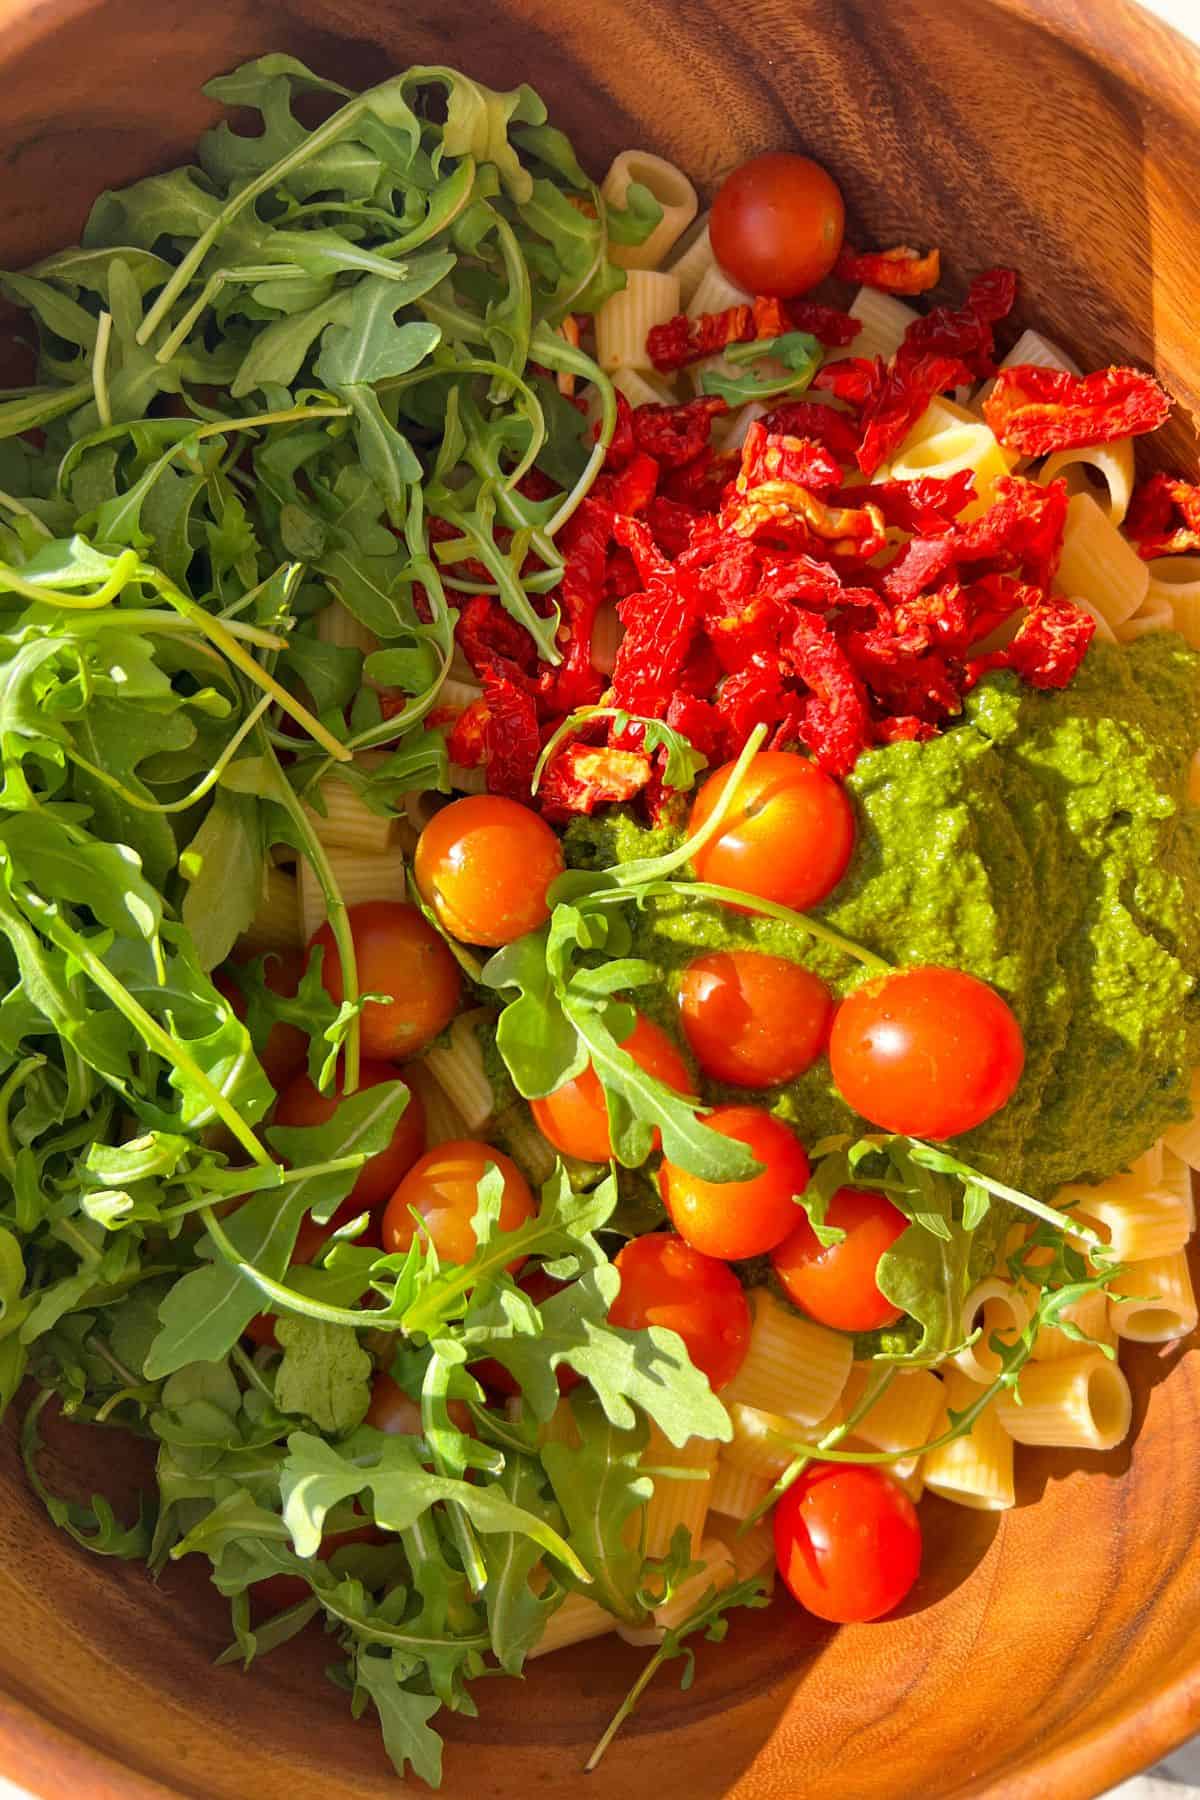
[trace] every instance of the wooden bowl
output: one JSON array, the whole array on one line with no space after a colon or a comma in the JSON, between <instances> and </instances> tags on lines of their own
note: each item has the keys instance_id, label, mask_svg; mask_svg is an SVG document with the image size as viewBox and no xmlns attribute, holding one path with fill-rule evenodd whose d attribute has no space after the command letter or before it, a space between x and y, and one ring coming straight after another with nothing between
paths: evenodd
<instances>
[{"instance_id":1,"label":"wooden bowl","mask_svg":"<svg viewBox=\"0 0 1200 1800\"><path fill-rule=\"evenodd\" d=\"M803 145L835 171L864 240L942 245L952 292L969 272L1000 261L1022 271L1022 314L1092 364L1130 360L1156 365L1179 400L1168 449L1194 467L1192 412L1200 395L1200 343L1191 309L1200 218L1200 55L1133 7L1116 0L787 0L745 0L733 8L692 0L521 0L509 8L458 0L423 9L351 0L1 0L0 261L10 267L74 237L96 192L184 158L212 114L198 83L254 53L284 48L345 81L365 84L411 62L457 62L495 86L534 81L597 173L617 148L641 144L675 157L706 185L750 151ZM605 1642L536 1665L527 1682L482 1684L479 1720L450 1724L445 1793L497 1800L744 1796L746 1800L944 1800L964 1796L1067 1800L1096 1794L1200 1728L1200 1484L1200 1358L1176 1346L1134 1359L1137 1441L1115 1457L1020 1456L1021 1506L1001 1520L926 1503L927 1566L909 1604L889 1622L832 1633L786 1603L735 1624L725 1647L704 1647L688 1694L663 1676L596 1775L580 1780L586 1754L640 1664L641 1653ZM176 1568L157 1587L138 1569L89 1559L50 1525L7 1443L0 1471L0 1768L40 1796L362 1800L398 1792L370 1721L355 1726L321 1673L322 1640L287 1650L247 1676L210 1665L226 1638L225 1609L199 1569ZM120 1438L72 1433L55 1479L129 1485L134 1467Z\"/></svg>"}]
</instances>

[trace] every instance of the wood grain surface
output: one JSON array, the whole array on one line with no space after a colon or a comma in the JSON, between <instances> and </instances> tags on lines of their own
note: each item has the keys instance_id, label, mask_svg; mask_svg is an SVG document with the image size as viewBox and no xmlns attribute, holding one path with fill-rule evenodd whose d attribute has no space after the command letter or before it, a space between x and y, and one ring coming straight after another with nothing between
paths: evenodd
<instances>
[{"instance_id":1,"label":"wood grain surface","mask_svg":"<svg viewBox=\"0 0 1200 1800\"><path fill-rule=\"evenodd\" d=\"M412 61L453 61L497 86L532 80L598 174L614 149L635 143L677 158L707 187L750 151L801 145L832 167L863 241L940 243L952 294L975 269L1001 261L1022 270L1021 323L1034 321L1089 363L1126 359L1156 365L1179 402L1167 443L1172 456L1195 468L1194 412L1200 404L1194 261L1200 237L1200 56L1122 0L745 0L736 9L690 0L445 0L423 9L376 0L155 0L0 0L0 262L11 267L74 236L96 191L180 160L213 115L198 82L254 53L283 48L346 80L364 84ZM640 1653L601 1642L536 1665L528 1681L483 1684L479 1720L450 1724L448 1800L664 1800L968 1800L1082 1800L1151 1761L1200 1726L1200 1359L1189 1345L1135 1357L1137 1442L1117 1456L1021 1455L1019 1509L999 1520L926 1502L926 1568L899 1617L834 1634L786 1603L736 1623L725 1647L702 1646L695 1685L682 1696L665 1676L596 1775L581 1781L583 1757L640 1665ZM398 1792L369 1720L355 1726L321 1672L324 1644L316 1631L248 1675L210 1665L228 1635L223 1605L197 1568L175 1567L156 1586L138 1569L91 1560L55 1531L24 1484L9 1433L0 1449L0 1770L47 1799L381 1800ZM132 1491L138 1470L119 1436L71 1432L55 1446L51 1481Z\"/></svg>"}]
</instances>

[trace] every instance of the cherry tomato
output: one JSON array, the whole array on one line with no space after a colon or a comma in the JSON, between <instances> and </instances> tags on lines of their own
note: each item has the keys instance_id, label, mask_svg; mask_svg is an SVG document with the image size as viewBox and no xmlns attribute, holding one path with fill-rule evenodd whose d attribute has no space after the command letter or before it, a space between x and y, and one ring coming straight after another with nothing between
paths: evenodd
<instances>
[{"instance_id":1,"label":"cherry tomato","mask_svg":"<svg viewBox=\"0 0 1200 1800\"><path fill-rule=\"evenodd\" d=\"M899 1605L915 1583L921 1563L921 1532L915 1507L903 1490L880 1470L868 1466L819 1464L812 1465L785 1493L775 1507L774 1528L777 1567L785 1583L800 1604L822 1619L837 1623L863 1622L879 1618Z\"/></svg>"},{"instance_id":2,"label":"cherry tomato","mask_svg":"<svg viewBox=\"0 0 1200 1800\"><path fill-rule=\"evenodd\" d=\"M819 1323L846 1332L872 1331L895 1323L902 1314L880 1291L875 1278L880 1257L908 1227L908 1219L880 1192L843 1186L831 1197L825 1222L846 1232L843 1240L823 1248L803 1213L790 1234L771 1251L774 1269L790 1299Z\"/></svg>"},{"instance_id":3,"label":"cherry tomato","mask_svg":"<svg viewBox=\"0 0 1200 1800\"><path fill-rule=\"evenodd\" d=\"M589 1162L607 1162L613 1155L606 1105L601 1083L590 1063L581 1073L546 1097L530 1101L532 1113L541 1133L562 1153ZM623 1042L621 1046L640 1067L679 1093L687 1094L693 1085L686 1063L668 1036L648 1019L638 1013L632 1033ZM661 1143L660 1133L654 1131L655 1148Z\"/></svg>"},{"instance_id":4,"label":"cherry tomato","mask_svg":"<svg viewBox=\"0 0 1200 1800\"><path fill-rule=\"evenodd\" d=\"M922 1137L948 1138L970 1130L997 1112L1013 1094L1023 1070L1024 1048L1020 1027L1009 1006L992 987L965 972L934 966L903 968L866 983L841 1003L833 1023L829 1051L833 1079L846 1102L863 1117L887 1131Z\"/></svg>"},{"instance_id":5,"label":"cherry tomato","mask_svg":"<svg viewBox=\"0 0 1200 1800\"><path fill-rule=\"evenodd\" d=\"M502 1363L492 1357L470 1364L471 1374L493 1392L507 1396L519 1395L521 1390L519 1382ZM534 1303L538 1305L561 1291L569 1284L555 1280L538 1264L522 1274L518 1284ZM555 1373L559 1392L565 1394L580 1383L581 1378L576 1371L565 1365L559 1365Z\"/></svg>"},{"instance_id":6,"label":"cherry tomato","mask_svg":"<svg viewBox=\"0 0 1200 1800\"><path fill-rule=\"evenodd\" d=\"M353 1196L341 1203L329 1221L321 1225L307 1212L301 1220L291 1258L291 1267L311 1264L332 1235L365 1210L363 1203L355 1201ZM261 1313L254 1316L244 1329L246 1335L258 1346L279 1346L276 1332L277 1314ZM356 1244L381 1248L378 1219L371 1218L364 1231L355 1239Z\"/></svg>"},{"instance_id":7,"label":"cherry tomato","mask_svg":"<svg viewBox=\"0 0 1200 1800\"><path fill-rule=\"evenodd\" d=\"M489 1145L473 1140L460 1140L440 1144L420 1158L393 1193L383 1217L383 1244L388 1253L403 1251L410 1246L417 1229L413 1212L422 1219L422 1235L428 1234L442 1262L467 1263L478 1247L473 1222L478 1206L478 1185L489 1163L497 1166L503 1178L503 1192L499 1215L500 1230L513 1231L534 1215L536 1205L524 1176L510 1158ZM519 1268L522 1258L509 1268Z\"/></svg>"},{"instance_id":8,"label":"cherry tomato","mask_svg":"<svg viewBox=\"0 0 1200 1800\"><path fill-rule=\"evenodd\" d=\"M423 1103L415 1089L410 1087L408 1102L385 1149L366 1159L343 1206L353 1203L354 1211L372 1210L383 1205L425 1148L425 1120ZM277 1101L273 1123L287 1127L313 1127L330 1120L342 1103L342 1093L324 1095L318 1090L306 1073L296 1077ZM359 1090L402 1079L401 1072L391 1063L363 1060L360 1065Z\"/></svg>"},{"instance_id":9,"label":"cherry tomato","mask_svg":"<svg viewBox=\"0 0 1200 1800\"><path fill-rule=\"evenodd\" d=\"M673 1224L688 1244L706 1255L730 1261L768 1252L792 1230L799 1212L794 1200L808 1186L810 1167L803 1146L787 1126L758 1107L728 1106L715 1109L704 1121L709 1128L746 1144L763 1168L759 1174L743 1181L721 1183L704 1180L664 1159L659 1174L660 1192Z\"/></svg>"},{"instance_id":10,"label":"cherry tomato","mask_svg":"<svg viewBox=\"0 0 1200 1800\"><path fill-rule=\"evenodd\" d=\"M272 1025L260 1056L262 1067L277 1093L306 1065L308 1042L306 1034L297 1026L280 1021ZM306 957L303 951L297 949L268 954L264 962L264 981L267 988L277 995L290 998L296 994L306 966ZM244 1020L247 1012L247 999L233 976L224 970L213 975L213 984L228 1002L238 1020Z\"/></svg>"},{"instance_id":11,"label":"cherry tomato","mask_svg":"<svg viewBox=\"0 0 1200 1800\"><path fill-rule=\"evenodd\" d=\"M750 294L790 297L806 292L829 274L841 248L844 231L844 207L840 189L826 170L806 156L777 150L756 156L733 171L719 187L710 214L710 239L715 258L728 277Z\"/></svg>"},{"instance_id":12,"label":"cherry tomato","mask_svg":"<svg viewBox=\"0 0 1200 1800\"><path fill-rule=\"evenodd\" d=\"M367 1002L361 1017L361 1043L364 1056L396 1061L418 1052L441 1032L457 1012L461 996L461 973L448 947L415 907L398 901L366 901L348 909L356 956L360 992L388 994L387 1002ZM328 921L313 936L310 948L323 947L322 981L331 999L339 1006L344 997L341 965Z\"/></svg>"},{"instance_id":13,"label":"cherry tomato","mask_svg":"<svg viewBox=\"0 0 1200 1800\"><path fill-rule=\"evenodd\" d=\"M421 1409L388 1374L381 1372L373 1377L370 1402L364 1422L385 1434L420 1436L422 1431ZM453 1399L447 1403L447 1410L453 1424L466 1435L476 1436L476 1428L469 1408L463 1400Z\"/></svg>"},{"instance_id":14,"label":"cherry tomato","mask_svg":"<svg viewBox=\"0 0 1200 1800\"><path fill-rule=\"evenodd\" d=\"M795 1079L812 1064L826 1044L834 1009L829 991L815 974L788 960L751 951L710 952L696 958L684 971L679 993L681 1023L686 1039L702 1071L713 1080L757 1090Z\"/></svg>"},{"instance_id":15,"label":"cherry tomato","mask_svg":"<svg viewBox=\"0 0 1200 1800\"><path fill-rule=\"evenodd\" d=\"M739 889L802 911L826 898L844 874L854 845L854 816L844 789L808 759L791 752L762 752L752 759L718 834L693 856L698 880ZM727 763L706 780L694 803L689 827L694 832L706 822L722 795L733 765Z\"/></svg>"},{"instance_id":16,"label":"cherry tomato","mask_svg":"<svg viewBox=\"0 0 1200 1800\"><path fill-rule=\"evenodd\" d=\"M748 1347L751 1325L750 1309L743 1290L735 1275L724 1263L700 1253L674 1234L654 1233L628 1242L614 1260L622 1285L609 1313L610 1323L630 1330L657 1325L675 1331L683 1341L693 1364L706 1375L714 1392L728 1385L739 1371Z\"/></svg>"},{"instance_id":17,"label":"cherry tomato","mask_svg":"<svg viewBox=\"0 0 1200 1800\"><path fill-rule=\"evenodd\" d=\"M538 814L506 797L480 794L457 800L435 814L422 832L415 852L414 871L419 891L449 935L471 944L501 946L540 927L549 916L546 890L563 871L563 853L557 836Z\"/></svg>"}]
</instances>

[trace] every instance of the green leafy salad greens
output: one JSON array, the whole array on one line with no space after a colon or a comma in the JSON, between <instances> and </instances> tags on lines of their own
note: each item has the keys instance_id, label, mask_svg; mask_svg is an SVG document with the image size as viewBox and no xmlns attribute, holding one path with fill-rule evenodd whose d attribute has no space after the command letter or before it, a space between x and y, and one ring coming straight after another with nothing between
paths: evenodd
<instances>
[{"instance_id":1,"label":"green leafy salad greens","mask_svg":"<svg viewBox=\"0 0 1200 1800\"><path fill-rule=\"evenodd\" d=\"M499 1016L497 1045L520 1095L541 1094L591 1059L605 1080L619 1170L555 1168L529 1223L502 1231L497 1172L480 1182L472 1261L443 1267L431 1246L383 1256L345 1223L313 1266L289 1267L302 1219L332 1220L364 1160L387 1146L410 1095L402 1079L357 1091L360 991L344 902L306 800L337 771L382 815L409 789L449 788L442 736L423 727L449 669L457 597L491 593L554 664L559 532L598 472L616 417L611 383L557 328L623 286L606 242L639 242L660 214L643 188L614 216L529 87L498 95L447 68L415 68L356 96L285 56L265 56L208 85L212 98L258 116L255 136L219 124L199 144L196 163L99 197L78 245L0 281L37 353L28 384L0 395L0 1411L29 1380L20 1438L30 1478L55 1520L88 1551L150 1564L202 1554L231 1609L231 1655L249 1664L319 1619L332 1645L331 1674L356 1716L373 1708L396 1769L439 1780L439 1711L474 1712L474 1678L519 1671L557 1605L582 1590L634 1626L696 1571L683 1541L653 1573L624 1531L651 1489L638 1461L652 1425L672 1443L729 1437L728 1416L672 1331L611 1325L629 1172L645 1160L657 1125L668 1153L716 1180L746 1175L749 1156L623 1053L631 993L649 976L630 953L629 909L672 882L685 894L688 848L561 882L550 926L493 957L476 986ZM808 1205L814 1225L843 1170L883 1186L912 1217L889 1278L913 1325L903 1342L873 1346L881 1372L954 1349L973 1256L994 1254L1009 1207L1040 1208L933 1148L876 1139L825 1145ZM324 896L346 997L334 1007L315 959L293 998L269 990L261 959L243 968L244 1019L211 978L251 921L279 846L307 861ZM157 1454L157 1486L134 1519L48 1490L38 1465L42 1427L56 1413L145 1438ZM346 1095L326 1124L294 1129L266 1123L275 1096L258 1056L279 1021L306 1033L311 1078L328 1092L340 1058ZM997 1379L1011 1384L1038 1327L1093 1282L1052 1209L1040 1207L1042 1305ZM365 1422L373 1374L383 1369L419 1407L420 1431L387 1436ZM761 1597L753 1581L705 1599L657 1653L656 1668L694 1627L719 1636L725 1607ZM317 620L336 601L380 641L373 654L320 642ZM488 1408L468 1365L489 1357L521 1388L519 1415ZM583 1378L569 1402L580 1447L544 1442L563 1366ZM558 371L591 383L599 421L594 442L553 384ZM566 1285L537 1307L509 1272L524 1257ZM242 1334L264 1308L278 1314L277 1345L252 1355ZM256 1585L289 1576L299 1597L264 1619ZM561 491L535 502L520 484L538 466ZM879 962L813 922L797 921L853 959ZM684 786L701 759L664 736ZM403 712L385 717L374 681L403 691Z\"/></svg>"}]
</instances>

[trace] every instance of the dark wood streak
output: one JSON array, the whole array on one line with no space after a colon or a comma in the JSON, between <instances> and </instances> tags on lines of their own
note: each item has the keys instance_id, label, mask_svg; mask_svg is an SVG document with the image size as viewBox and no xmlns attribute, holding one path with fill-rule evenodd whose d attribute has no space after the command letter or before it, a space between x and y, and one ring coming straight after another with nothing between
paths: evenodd
<instances>
[{"instance_id":1,"label":"dark wood streak","mask_svg":"<svg viewBox=\"0 0 1200 1800\"><path fill-rule=\"evenodd\" d=\"M1200 56L1124 0L749 0L735 8L707 0L516 0L506 10L469 0L384 9L374 0L39 0L1 0L0 259L10 267L73 236L95 191L179 161L215 114L196 89L202 75L278 47L356 85L412 61L457 61L496 86L533 80L598 172L615 149L637 142L678 158L707 189L748 152L791 142L835 170L864 241L940 243L949 297L980 267L1010 262L1023 272L1020 315L1089 360L1155 363L1180 401L1165 450L1194 467L1200 364L1192 272L1200 230ZM927 1564L913 1601L887 1624L833 1634L784 1605L736 1625L725 1647L700 1646L697 1684L683 1696L666 1675L586 1790L590 1800L934 1800L1084 1800L1151 1760L1200 1724L1200 1486L1191 1478L1200 1444L1200 1366L1193 1348L1165 1367L1151 1352L1133 1359L1142 1427L1131 1457L1022 1456L1023 1506L999 1522L934 1504L927 1511ZM38 1794L105 1800L385 1799L398 1793L369 1724L354 1727L321 1675L326 1645L314 1635L246 1677L210 1666L228 1636L223 1605L197 1567L174 1570L156 1587L138 1570L86 1560L39 1512L6 1437L0 1466L0 1767ZM451 1800L562 1800L581 1792L581 1760L641 1662L634 1650L590 1643L536 1668L526 1684L485 1683L479 1721L451 1722L446 1790ZM51 1478L111 1488L125 1466L112 1437L67 1445Z\"/></svg>"}]
</instances>

